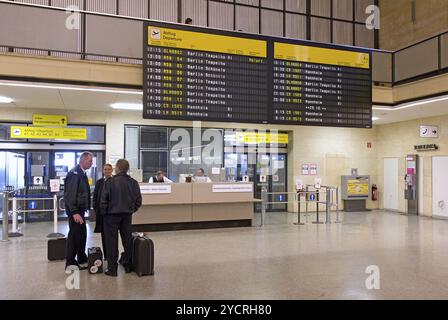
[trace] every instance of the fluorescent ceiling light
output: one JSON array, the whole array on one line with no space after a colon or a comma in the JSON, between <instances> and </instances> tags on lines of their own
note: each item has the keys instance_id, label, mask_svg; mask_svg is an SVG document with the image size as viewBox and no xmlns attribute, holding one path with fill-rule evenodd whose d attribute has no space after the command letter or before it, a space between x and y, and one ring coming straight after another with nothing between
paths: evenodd
<instances>
[{"instance_id":1,"label":"fluorescent ceiling light","mask_svg":"<svg viewBox=\"0 0 448 320\"><path fill-rule=\"evenodd\" d=\"M13 99L9 98L10 97L0 96L0 103L12 103L13 101Z\"/></svg>"},{"instance_id":2,"label":"fluorescent ceiling light","mask_svg":"<svg viewBox=\"0 0 448 320\"><path fill-rule=\"evenodd\" d=\"M444 101L448 100L448 96L443 97L437 98L411 103L401 105L397 108L394 109L404 109L413 107L427 104L432 103Z\"/></svg>"},{"instance_id":3,"label":"fluorescent ceiling light","mask_svg":"<svg viewBox=\"0 0 448 320\"><path fill-rule=\"evenodd\" d=\"M0 82L0 86L19 87L31 88L52 89L62 90L81 91L93 92L110 93L128 94L139 95L143 95L143 91L131 91L116 89L89 88L89 87L66 86L62 86L34 84L18 83Z\"/></svg>"},{"instance_id":4,"label":"fluorescent ceiling light","mask_svg":"<svg viewBox=\"0 0 448 320\"><path fill-rule=\"evenodd\" d=\"M383 110L392 111L396 109L394 107L380 106L373 106L372 109L375 110Z\"/></svg>"},{"instance_id":5,"label":"fluorescent ceiling light","mask_svg":"<svg viewBox=\"0 0 448 320\"><path fill-rule=\"evenodd\" d=\"M407 103L401 104L395 107L383 106L373 106L373 110L382 110L393 111L405 109L423 105L428 104L439 102L446 101L448 100L448 96L444 96L444 97L435 98L426 100L409 103Z\"/></svg>"},{"instance_id":6,"label":"fluorescent ceiling light","mask_svg":"<svg viewBox=\"0 0 448 320\"><path fill-rule=\"evenodd\" d=\"M115 104L111 104L111 107L115 109L129 110L133 110L142 111L143 109L143 105L139 103L113 103Z\"/></svg>"}]
</instances>

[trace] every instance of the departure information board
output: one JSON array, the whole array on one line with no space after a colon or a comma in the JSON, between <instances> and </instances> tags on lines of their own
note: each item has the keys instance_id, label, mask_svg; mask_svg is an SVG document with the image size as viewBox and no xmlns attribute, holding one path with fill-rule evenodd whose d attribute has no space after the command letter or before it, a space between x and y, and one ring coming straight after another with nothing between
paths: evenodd
<instances>
[{"instance_id":1,"label":"departure information board","mask_svg":"<svg viewBox=\"0 0 448 320\"><path fill-rule=\"evenodd\" d=\"M369 51L328 48L292 40L155 22L147 22L145 26L144 36L145 40L143 60L144 78L144 119L186 120L224 122L355 127L372 128L372 107L370 55Z\"/></svg>"},{"instance_id":2,"label":"departure information board","mask_svg":"<svg viewBox=\"0 0 448 320\"><path fill-rule=\"evenodd\" d=\"M188 31L149 25L148 30L148 45L146 49L145 75L146 83L145 118L232 122L246 122L267 123L268 115L268 84L267 41L241 37L233 37L222 35Z\"/></svg>"},{"instance_id":3,"label":"departure information board","mask_svg":"<svg viewBox=\"0 0 448 320\"><path fill-rule=\"evenodd\" d=\"M370 54L343 50L339 50L278 42L274 42L273 79L273 123L288 124L359 127L372 127L372 97L370 63Z\"/></svg>"}]
</instances>

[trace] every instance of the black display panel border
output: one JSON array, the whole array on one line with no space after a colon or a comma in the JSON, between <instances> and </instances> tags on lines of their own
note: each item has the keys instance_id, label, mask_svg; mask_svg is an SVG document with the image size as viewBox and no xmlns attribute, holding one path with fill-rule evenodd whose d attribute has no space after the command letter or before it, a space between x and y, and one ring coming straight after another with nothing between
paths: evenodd
<instances>
[{"instance_id":1,"label":"black display panel border","mask_svg":"<svg viewBox=\"0 0 448 320\"><path fill-rule=\"evenodd\" d=\"M373 111L372 93L371 86L369 91L370 103L370 123L367 125L360 123L355 125L345 124L316 123L312 122L304 123L291 123L287 121L278 121L274 120L274 103L273 99L274 83L274 60L290 61L289 60L275 59L274 54L274 42L296 45L301 45L313 47L369 54L369 74L370 84L372 81L372 51L368 49L348 46L323 43L317 43L311 41L247 33L180 24L155 21L145 21L143 24L143 60L142 64L143 70L143 119L179 121L198 121L215 122L238 123L275 124L279 125L298 126L336 127L351 128L367 128L369 129L373 127L372 119ZM169 28L183 31L198 32L224 36L237 37L255 40L266 41L267 47L267 55L266 59L267 71L267 96L268 102L266 106L267 114L267 119L262 121L256 120L253 121L249 120L239 121L213 118L199 120L186 117L178 118L174 118L170 116L156 115L151 115L147 114L146 106L148 101L147 96L149 80L148 79L147 68L149 48L148 41L148 26L163 28ZM350 68L358 70L361 68L345 66L330 65L328 66ZM299 62L302 63L312 63L310 62ZM188 49L178 49L182 51ZM300 61L291 61L295 63ZM329 64L320 64L324 66Z\"/></svg>"}]
</instances>

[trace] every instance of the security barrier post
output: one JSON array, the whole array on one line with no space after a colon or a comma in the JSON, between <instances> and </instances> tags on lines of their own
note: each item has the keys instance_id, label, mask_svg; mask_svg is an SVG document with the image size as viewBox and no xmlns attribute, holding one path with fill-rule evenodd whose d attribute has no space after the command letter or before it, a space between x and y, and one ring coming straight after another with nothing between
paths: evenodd
<instances>
[{"instance_id":1,"label":"security barrier post","mask_svg":"<svg viewBox=\"0 0 448 320\"><path fill-rule=\"evenodd\" d=\"M49 238L61 238L65 237L65 235L60 233L58 233L58 202L57 195L54 195L53 200L53 224L54 222L53 229L54 227L53 233L50 234L46 237Z\"/></svg>"},{"instance_id":2,"label":"security barrier post","mask_svg":"<svg viewBox=\"0 0 448 320\"><path fill-rule=\"evenodd\" d=\"M315 189L317 190L316 194L316 198L317 202L316 200L317 212L317 220L312 223L314 224L322 224L325 222L321 222L319 218L319 210L320 194L320 189Z\"/></svg>"},{"instance_id":3,"label":"security barrier post","mask_svg":"<svg viewBox=\"0 0 448 320\"><path fill-rule=\"evenodd\" d=\"M262 201L262 205L261 210L262 208L261 217L261 227L264 226L265 222L266 209L267 197L267 189L264 187L262 187L261 194Z\"/></svg>"},{"instance_id":4,"label":"security barrier post","mask_svg":"<svg viewBox=\"0 0 448 320\"><path fill-rule=\"evenodd\" d=\"M12 200L12 215L13 213L12 220L12 232L7 235L12 238L18 237L22 237L23 235L22 233L18 232L18 214L17 203L17 199L15 196Z\"/></svg>"},{"instance_id":5,"label":"security barrier post","mask_svg":"<svg viewBox=\"0 0 448 320\"><path fill-rule=\"evenodd\" d=\"M3 201L2 228L3 232L2 233L2 238L1 242L8 242L9 240L9 236L8 232L9 226L9 219L8 215L9 211L9 192L4 190L3 195Z\"/></svg>"},{"instance_id":6,"label":"security barrier post","mask_svg":"<svg viewBox=\"0 0 448 320\"><path fill-rule=\"evenodd\" d=\"M331 195L332 189L327 187L326 190L326 224L331 224Z\"/></svg>"},{"instance_id":7,"label":"security barrier post","mask_svg":"<svg viewBox=\"0 0 448 320\"><path fill-rule=\"evenodd\" d=\"M301 197L302 193L300 191L297 193L298 201L298 222L293 224L297 225L303 225L305 224L301 222Z\"/></svg>"},{"instance_id":8,"label":"security barrier post","mask_svg":"<svg viewBox=\"0 0 448 320\"><path fill-rule=\"evenodd\" d=\"M339 187L336 187L336 216L336 222L334 223L341 223L339 213Z\"/></svg>"}]
</instances>

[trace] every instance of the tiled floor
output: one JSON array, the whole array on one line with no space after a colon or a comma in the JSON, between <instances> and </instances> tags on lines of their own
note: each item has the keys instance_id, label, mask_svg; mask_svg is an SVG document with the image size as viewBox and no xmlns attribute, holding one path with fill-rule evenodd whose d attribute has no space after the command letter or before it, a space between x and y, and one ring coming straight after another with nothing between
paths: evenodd
<instances>
[{"instance_id":1,"label":"tiled floor","mask_svg":"<svg viewBox=\"0 0 448 320\"><path fill-rule=\"evenodd\" d=\"M268 218L269 224L262 228L248 228L155 233L151 234L156 246L156 273L154 277L139 278L134 274L126 274L120 269L118 278L110 278L103 275L90 275L85 271L81 271L80 290L67 290L63 262L48 262L46 258L47 242L46 235L52 231L52 223L28 224L22 228L25 237L13 239L8 243L0 243L0 299L421 299L448 299L448 221L403 216L381 212L345 214L345 222L341 224L321 225L308 224L300 227L293 225L294 215L274 214ZM371 265L379 266L381 290L367 290L366 285L366 268ZM89 245L100 245L99 235L90 234L94 225L89 225ZM66 232L66 223L62 223L60 231Z\"/></svg>"}]
</instances>

